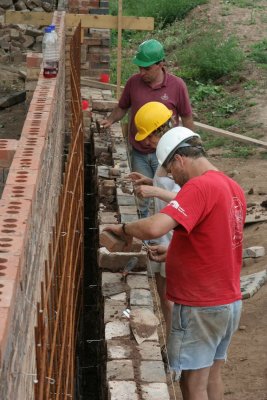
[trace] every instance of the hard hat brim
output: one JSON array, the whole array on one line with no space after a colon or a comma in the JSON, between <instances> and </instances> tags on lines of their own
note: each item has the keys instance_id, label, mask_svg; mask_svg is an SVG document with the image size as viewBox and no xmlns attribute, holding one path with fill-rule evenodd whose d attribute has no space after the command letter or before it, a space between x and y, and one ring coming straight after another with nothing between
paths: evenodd
<instances>
[{"instance_id":1,"label":"hard hat brim","mask_svg":"<svg viewBox=\"0 0 267 400\"><path fill-rule=\"evenodd\" d=\"M137 141L141 141L148 137L151 133L146 133L140 134L142 133L137 132L135 136L135 140Z\"/></svg>"},{"instance_id":2,"label":"hard hat brim","mask_svg":"<svg viewBox=\"0 0 267 400\"><path fill-rule=\"evenodd\" d=\"M148 67L155 64L157 63L155 61L151 62L150 60L150 62L146 62L141 60L136 57L134 57L133 60L132 60L134 64L140 67Z\"/></svg>"}]
</instances>

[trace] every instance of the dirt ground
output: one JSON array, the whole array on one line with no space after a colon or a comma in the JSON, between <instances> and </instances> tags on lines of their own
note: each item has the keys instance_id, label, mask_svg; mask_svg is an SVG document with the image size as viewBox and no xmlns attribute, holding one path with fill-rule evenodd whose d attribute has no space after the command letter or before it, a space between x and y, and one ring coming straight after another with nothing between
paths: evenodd
<instances>
[{"instance_id":1,"label":"dirt ground","mask_svg":"<svg viewBox=\"0 0 267 400\"><path fill-rule=\"evenodd\" d=\"M225 386L225 400L267 400L267 283L251 298L243 301L243 310L240 327L232 342L223 374ZM262 39L266 34L267 20L266 16L267 8L263 11L246 8L239 8L231 5L226 16L224 11L230 1L211 0L208 5L204 5L193 11L194 15L207 16L212 21L219 20L225 29L238 35L244 48L253 42ZM267 157L263 158L263 153L267 153L266 149L256 149L255 154L247 159L226 159L221 157L221 151L210 151L209 156L215 165L239 182L245 191L248 203L260 204L267 199L267 181L266 177L267 165ZM263 83L252 92L256 105L243 113L248 127L254 124L260 124L261 140L267 141L267 103L266 99L267 77L267 71L261 72L254 69L250 71L252 77ZM27 107L24 103L0 111L0 139L7 138L18 139L27 111ZM264 246L267 252L267 222L258 222L245 226L245 238L244 247L255 246ZM6 70L2 70L0 65L0 85L1 97L11 91L21 90L24 82L15 74L8 74ZM243 266L242 275L245 275L267 269L267 256L256 259L246 259ZM176 383L175 396L172 392L171 384L169 387L172 399L182 400L182 397ZM256 3L267 6L265 0ZM236 91L235 96L240 95Z\"/></svg>"}]
</instances>

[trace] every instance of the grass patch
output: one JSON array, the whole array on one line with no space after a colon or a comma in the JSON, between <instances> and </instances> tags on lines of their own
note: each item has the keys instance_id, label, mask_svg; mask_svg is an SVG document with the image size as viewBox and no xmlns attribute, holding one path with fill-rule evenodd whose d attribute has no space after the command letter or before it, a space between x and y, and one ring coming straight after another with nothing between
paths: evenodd
<instances>
[{"instance_id":1,"label":"grass patch","mask_svg":"<svg viewBox=\"0 0 267 400\"><path fill-rule=\"evenodd\" d=\"M251 52L249 56L251 59L260 64L267 64L267 39L263 39L263 40L251 46Z\"/></svg>"},{"instance_id":2,"label":"grass patch","mask_svg":"<svg viewBox=\"0 0 267 400\"><path fill-rule=\"evenodd\" d=\"M243 53L239 47L237 41L234 37L224 38L221 31L210 30L197 37L193 42L189 43L186 48L182 49L177 56L180 61L183 75L195 79L204 81L217 79L223 76L241 69L245 58Z\"/></svg>"},{"instance_id":3,"label":"grass patch","mask_svg":"<svg viewBox=\"0 0 267 400\"><path fill-rule=\"evenodd\" d=\"M163 27L173 22L177 19L180 20L184 19L187 14L198 5L204 4L208 2L208 0L156 0L150 1L132 0L128 0L124 5L123 11L123 15L133 16L154 17L156 25L159 26L159 25ZM110 13L113 15L117 15L118 11L118 6L116 0L110 0Z\"/></svg>"}]
</instances>

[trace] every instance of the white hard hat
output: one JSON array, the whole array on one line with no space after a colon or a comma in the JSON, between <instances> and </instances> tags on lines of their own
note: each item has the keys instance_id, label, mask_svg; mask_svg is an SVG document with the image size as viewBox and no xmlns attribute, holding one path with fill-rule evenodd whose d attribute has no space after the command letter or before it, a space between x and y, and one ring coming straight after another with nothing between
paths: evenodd
<instances>
[{"instance_id":1,"label":"white hard hat","mask_svg":"<svg viewBox=\"0 0 267 400\"><path fill-rule=\"evenodd\" d=\"M171 159L176 150L179 148L190 146L190 145L186 143L187 139L194 137L201 137L189 129L184 127L174 127L165 133L161 138L158 143L156 151L157 158L160 165L162 165L166 162Z\"/></svg>"}]
</instances>

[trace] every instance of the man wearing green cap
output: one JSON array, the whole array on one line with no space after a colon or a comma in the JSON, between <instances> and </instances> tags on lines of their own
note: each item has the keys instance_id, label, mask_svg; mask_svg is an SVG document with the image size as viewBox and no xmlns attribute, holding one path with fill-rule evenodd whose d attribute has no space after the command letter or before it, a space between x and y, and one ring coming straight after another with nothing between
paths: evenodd
<instances>
[{"instance_id":1,"label":"man wearing green cap","mask_svg":"<svg viewBox=\"0 0 267 400\"><path fill-rule=\"evenodd\" d=\"M146 143L136 141L135 137L137 130L134 122L134 118L137 111L145 104L152 101L163 103L167 108L173 112L174 124L179 126L179 116L184 126L194 131L192 111L186 84L182 79L167 72L164 66L164 62L165 56L163 47L161 43L153 38L140 44L137 52L132 62L139 67L139 73L130 77L126 83L125 87L118 104L107 118L101 121L101 125L106 128L110 126L114 123L122 119L129 109L131 110L130 116L129 141L132 148L132 171L138 172L150 178L154 176L158 163L155 153L155 149ZM146 198L139 206L140 217L146 217L148 214L148 201Z\"/></svg>"}]
</instances>

